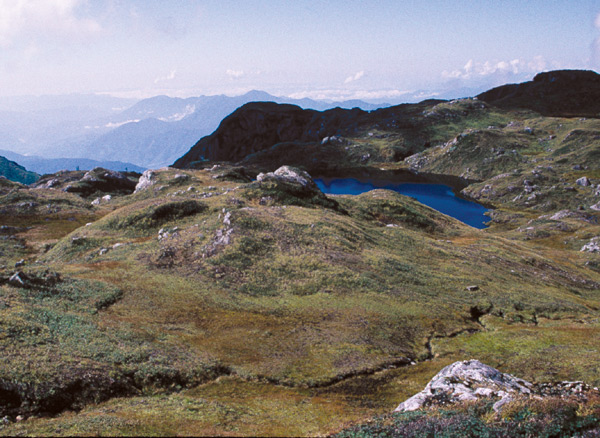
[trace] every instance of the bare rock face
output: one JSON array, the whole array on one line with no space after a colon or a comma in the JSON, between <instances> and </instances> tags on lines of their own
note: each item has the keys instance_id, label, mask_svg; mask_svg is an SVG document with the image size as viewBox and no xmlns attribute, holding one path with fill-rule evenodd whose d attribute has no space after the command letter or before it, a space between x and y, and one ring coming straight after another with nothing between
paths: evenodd
<instances>
[{"instance_id":1,"label":"bare rock face","mask_svg":"<svg viewBox=\"0 0 600 438\"><path fill-rule=\"evenodd\" d=\"M494 409L499 409L501 405L510 400L512 396L532 393L533 385L529 382L501 372L476 360L469 360L454 363L442 369L427 385L424 390L400 404L395 410L397 412L412 411L432 405L464 401L472 401L485 397L496 397L501 399L494 405Z\"/></svg>"}]
</instances>

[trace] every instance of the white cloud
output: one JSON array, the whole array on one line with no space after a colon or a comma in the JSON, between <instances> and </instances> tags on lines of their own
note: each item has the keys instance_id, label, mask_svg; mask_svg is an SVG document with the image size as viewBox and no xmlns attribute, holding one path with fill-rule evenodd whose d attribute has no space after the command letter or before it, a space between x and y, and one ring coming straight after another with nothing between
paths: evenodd
<instances>
[{"instance_id":1,"label":"white cloud","mask_svg":"<svg viewBox=\"0 0 600 438\"><path fill-rule=\"evenodd\" d=\"M126 121L113 123L111 122L107 123L104 127L109 128L116 128L126 124L133 123L137 123L141 120L139 119L131 119L133 120L128 120Z\"/></svg>"},{"instance_id":2,"label":"white cloud","mask_svg":"<svg viewBox=\"0 0 600 438\"><path fill-rule=\"evenodd\" d=\"M154 84L159 84L157 83L173 80L176 76L176 70L172 70L167 76L162 77L158 77L154 80Z\"/></svg>"},{"instance_id":3,"label":"white cloud","mask_svg":"<svg viewBox=\"0 0 600 438\"><path fill-rule=\"evenodd\" d=\"M15 39L24 35L55 36L69 37L76 36L86 36L97 33L101 30L100 24L93 19L77 17L76 10L83 0L0 0L0 45L5 46L11 45Z\"/></svg>"},{"instance_id":4,"label":"white cloud","mask_svg":"<svg viewBox=\"0 0 600 438\"><path fill-rule=\"evenodd\" d=\"M520 59L515 59L508 61L503 60L499 61L474 62L471 58L462 69L450 71L446 70L442 72L442 77L446 79L471 79L488 76L496 74L512 74L516 75L520 73L536 73L542 71L547 67L547 63L543 57L539 55L528 61Z\"/></svg>"},{"instance_id":5,"label":"white cloud","mask_svg":"<svg viewBox=\"0 0 600 438\"><path fill-rule=\"evenodd\" d=\"M230 77L232 79L237 79L242 77L243 75L244 77L244 71L242 70L237 70L229 69L226 71L226 75Z\"/></svg>"},{"instance_id":6,"label":"white cloud","mask_svg":"<svg viewBox=\"0 0 600 438\"><path fill-rule=\"evenodd\" d=\"M195 105L187 105L185 109L180 113L176 113L168 117L159 118L159 120L167 122L170 122L179 121L188 116L194 113L196 109Z\"/></svg>"},{"instance_id":7,"label":"white cloud","mask_svg":"<svg viewBox=\"0 0 600 438\"><path fill-rule=\"evenodd\" d=\"M360 71L358 72L352 76L347 77L344 82L344 84L347 84L358 80L364 76L365 72L364 71Z\"/></svg>"},{"instance_id":8,"label":"white cloud","mask_svg":"<svg viewBox=\"0 0 600 438\"><path fill-rule=\"evenodd\" d=\"M359 90L337 89L320 89L316 90L308 90L287 94L289 98L299 99L308 98L316 100L337 101L352 100L356 99L360 100L387 99L398 98L407 96L414 92L410 90L387 89L377 90Z\"/></svg>"}]
</instances>

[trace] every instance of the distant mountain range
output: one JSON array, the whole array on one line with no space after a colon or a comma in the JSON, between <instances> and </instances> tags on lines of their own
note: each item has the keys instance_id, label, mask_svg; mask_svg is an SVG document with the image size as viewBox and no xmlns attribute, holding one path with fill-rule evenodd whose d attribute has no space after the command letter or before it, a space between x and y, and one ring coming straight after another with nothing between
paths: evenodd
<instances>
[{"instance_id":1,"label":"distant mountain range","mask_svg":"<svg viewBox=\"0 0 600 438\"><path fill-rule=\"evenodd\" d=\"M292 103L304 108L319 110L337 107L348 108L358 107L368 111L389 105L385 103L375 104L354 100L342 102L327 102L308 99L293 99L273 96L262 91L251 91L241 96L231 97L222 95L193 97L184 99L165 96L157 96L134 103L130 100L88 95L59 96L54 101L49 97L34 99L21 98L0 104L0 148L21 154L25 153L48 158L61 158L61 166L67 165L71 167L75 162L69 163L63 158L85 158L100 161L117 161L133 163L141 168L158 168L170 164L185 153L202 137L216 130L221 120L245 103L256 101L270 101L280 103ZM34 167L42 164L29 160L27 166L40 172L51 171L56 167ZM83 168L88 164L74 164Z\"/></svg>"},{"instance_id":2,"label":"distant mountain range","mask_svg":"<svg viewBox=\"0 0 600 438\"><path fill-rule=\"evenodd\" d=\"M61 170L90 170L97 167L118 171L124 171L143 172L146 168L129 163L118 161L101 161L83 158L45 158L38 156L27 156L6 150L0 150L0 155L18 163L31 171L42 175L57 172Z\"/></svg>"},{"instance_id":3,"label":"distant mountain range","mask_svg":"<svg viewBox=\"0 0 600 438\"><path fill-rule=\"evenodd\" d=\"M262 91L251 91L243 95L232 97L221 95L180 98L157 96L139 101L102 95L78 95L5 98L0 104L0 149L9 150L22 156L6 156L39 173L53 172L57 170L102 166L115 170L140 170L146 168L159 168L171 164L184 155L200 139L216 131L222 120L244 105L251 102L274 102L280 104L292 104L304 109L323 111L338 107L344 109L358 108L367 112L391 106L387 102L372 103L356 100L337 102L277 97ZM478 95L480 99L498 106L527 105L531 102L545 102L540 94L549 86L553 88L553 96L559 96L546 107L531 108L550 116L554 108L565 109L574 102L579 105L583 99L591 104L600 100L589 94L587 84L569 88L580 90L570 101L565 100L558 90L570 76L566 73L558 76L559 81L549 72L541 75L533 81L518 85L504 85ZM396 96L393 101L418 102L428 98L444 99L477 95L481 90L456 87L442 92L418 91ZM585 78L578 74L576 80L586 79L586 83L596 80L589 75ZM595 106L590 113L580 114L586 116L597 114ZM56 159L58 161L43 161L42 157ZM94 160L101 163L80 160Z\"/></svg>"}]
</instances>

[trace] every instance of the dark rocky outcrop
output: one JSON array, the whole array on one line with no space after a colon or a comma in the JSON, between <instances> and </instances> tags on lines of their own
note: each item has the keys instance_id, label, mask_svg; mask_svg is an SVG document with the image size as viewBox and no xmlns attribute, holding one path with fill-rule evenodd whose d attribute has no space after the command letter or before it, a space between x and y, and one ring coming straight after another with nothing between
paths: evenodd
<instances>
[{"instance_id":1,"label":"dark rocky outcrop","mask_svg":"<svg viewBox=\"0 0 600 438\"><path fill-rule=\"evenodd\" d=\"M256 159L261 163L269 162L270 167L281 166L284 162L273 156L278 154L289 155L295 153L300 149L303 157L294 157L294 164L306 167L307 155L319 162L324 156L320 153L326 150L329 161L338 161L339 157L330 158L340 147L342 151L346 142L342 136L356 136L360 131L377 127L401 131L405 143L401 151L397 152L393 159L398 160L421 150L428 141L423 131L423 111L443 101L439 100L427 100L417 104L405 104L367 112L358 108L346 109L337 108L325 111L305 110L293 105L264 102L255 102L244 105L223 120L218 129L212 134L199 140L189 152L175 162L173 166L179 168L199 168L206 161L225 161L236 162L256 155ZM276 145L283 146L285 151L279 150L267 155L260 155ZM315 169L312 158L308 167Z\"/></svg>"},{"instance_id":2,"label":"dark rocky outcrop","mask_svg":"<svg viewBox=\"0 0 600 438\"><path fill-rule=\"evenodd\" d=\"M185 167L196 161L208 160L213 161L238 161L253 153L266 149L278 143L290 141L313 142L346 130L367 113L357 108L352 110L345 110L338 108L322 112L311 110L304 110L297 106L286 104L278 104L270 102L254 102L242 106L222 121L218 129L211 135L203 138L185 155L174 163L174 167Z\"/></svg>"},{"instance_id":3,"label":"dark rocky outcrop","mask_svg":"<svg viewBox=\"0 0 600 438\"><path fill-rule=\"evenodd\" d=\"M99 168L99 167L88 171L63 171L48 175L45 175L33 186L37 188L49 188L60 189L66 192L78 194L83 197L88 197L106 194L123 195L132 193L135 189L139 179L139 174L132 172L121 172Z\"/></svg>"},{"instance_id":4,"label":"dark rocky outcrop","mask_svg":"<svg viewBox=\"0 0 600 438\"><path fill-rule=\"evenodd\" d=\"M510 84L494 88L478 95L479 99L504 109L529 109L537 112L545 116L562 117L600 117L600 75L593 71L571 70L559 70L537 74L532 81L519 84Z\"/></svg>"}]
</instances>

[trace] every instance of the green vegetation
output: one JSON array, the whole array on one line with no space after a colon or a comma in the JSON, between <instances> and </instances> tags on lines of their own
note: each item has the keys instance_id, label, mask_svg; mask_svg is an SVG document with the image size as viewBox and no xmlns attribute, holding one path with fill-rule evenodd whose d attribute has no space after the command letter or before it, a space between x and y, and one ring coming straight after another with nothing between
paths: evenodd
<instances>
[{"instance_id":1,"label":"green vegetation","mask_svg":"<svg viewBox=\"0 0 600 438\"><path fill-rule=\"evenodd\" d=\"M6 179L24 184L30 184L36 182L40 176L34 172L27 171L23 166L21 166L14 162L9 160L4 157L0 156L0 176L5 177Z\"/></svg>"},{"instance_id":2,"label":"green vegetation","mask_svg":"<svg viewBox=\"0 0 600 438\"><path fill-rule=\"evenodd\" d=\"M422 411L390 414L379 417L366 424L347 429L333 436L341 438L376 437L408 437L413 438L440 437L447 438L480 437L498 438L505 437L525 437L564 438L576 436L581 437L595 437L600 431L598 425L600 421L600 405L599 400L583 405L574 401L568 401L558 398L549 398L532 403L516 400L509 403L500 415L492 410L492 402L482 402L467 404L429 411Z\"/></svg>"},{"instance_id":3,"label":"green vegetation","mask_svg":"<svg viewBox=\"0 0 600 438\"><path fill-rule=\"evenodd\" d=\"M517 406L502 418L492 415L489 405L454 407L431 413L386 415L359 427L370 417L389 413L398 403L417 392L444 366L456 360L473 358L535 382L580 379L600 385L599 351L600 255L579 250L600 232L600 213L590 207L598 202L598 120L543 118L533 113L499 110L472 99L442 103L430 102L399 109L345 137L326 143L283 143L249 157L245 164L268 166L286 158L287 163L330 172L344 168L409 169L476 178L462 193L494 205L491 228L478 231L397 193L379 189L357 196L326 196L316 188L274 178L251 182L258 169L222 164L210 170L154 170L147 187L127 195L113 192L113 198L95 205L75 193L45 187L33 189L0 180L0 283L1 409L11 422L0 429L3 435L163 435L167 434L314 435L343 430L342 436L383 435L403 431L425 434L446 426L449 437L463 423L481 435L498 436L507 430L553 436L586 431L598 418L597 405ZM575 183L585 175L591 185ZM21 414L28 420L12 422Z\"/></svg>"}]
</instances>

